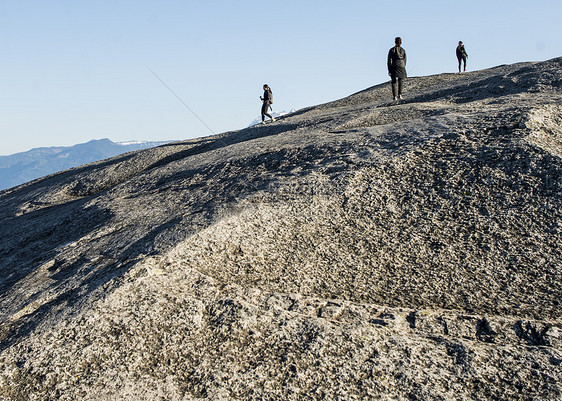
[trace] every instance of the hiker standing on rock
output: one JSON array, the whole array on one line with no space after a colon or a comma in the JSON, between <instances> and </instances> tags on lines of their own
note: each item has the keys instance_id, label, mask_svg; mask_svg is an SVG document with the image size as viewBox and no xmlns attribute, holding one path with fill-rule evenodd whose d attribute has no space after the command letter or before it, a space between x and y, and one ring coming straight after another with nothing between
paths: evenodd
<instances>
[{"instance_id":1,"label":"hiker standing on rock","mask_svg":"<svg viewBox=\"0 0 562 401\"><path fill-rule=\"evenodd\" d=\"M401 46L402 41L400 37L395 37L395 46L389 50L387 61L388 70L392 83L392 91L394 100L402 99L402 93L403 79L407 77L405 66L406 66L406 52Z\"/></svg>"},{"instance_id":2,"label":"hiker standing on rock","mask_svg":"<svg viewBox=\"0 0 562 401\"><path fill-rule=\"evenodd\" d=\"M468 55L465 49L462 41L459 41L459 43L456 49L456 54L458 61L458 70L460 74L461 72L461 61L465 62L464 63L464 72L466 72L466 66Z\"/></svg>"},{"instance_id":3,"label":"hiker standing on rock","mask_svg":"<svg viewBox=\"0 0 562 401\"><path fill-rule=\"evenodd\" d=\"M265 118L266 116L270 118L273 123L275 120L268 112L268 110L273 102L272 103L273 97L272 92L268 85L264 83L263 90L264 88L264 93L263 97L260 97L263 103L261 110L262 124L265 124Z\"/></svg>"}]
</instances>

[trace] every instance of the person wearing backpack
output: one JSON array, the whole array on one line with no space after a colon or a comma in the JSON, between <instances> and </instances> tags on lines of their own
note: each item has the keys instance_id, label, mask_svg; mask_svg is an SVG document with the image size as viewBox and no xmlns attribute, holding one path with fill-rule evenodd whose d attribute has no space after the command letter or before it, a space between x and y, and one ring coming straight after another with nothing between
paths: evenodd
<instances>
[{"instance_id":1,"label":"person wearing backpack","mask_svg":"<svg viewBox=\"0 0 562 401\"><path fill-rule=\"evenodd\" d=\"M275 120L268 112L268 110L273 102L273 97L271 89L267 84L264 84L263 89L264 89L264 93L263 97L260 97L263 103L261 110L262 124L265 124L265 118L266 116L270 118L273 123Z\"/></svg>"},{"instance_id":2,"label":"person wearing backpack","mask_svg":"<svg viewBox=\"0 0 562 401\"><path fill-rule=\"evenodd\" d=\"M461 72L461 62L464 62L464 72L466 72L466 66L468 55L465 49L462 41L459 41L459 43L456 49L456 54L458 61L458 70L460 74Z\"/></svg>"},{"instance_id":3,"label":"person wearing backpack","mask_svg":"<svg viewBox=\"0 0 562 401\"><path fill-rule=\"evenodd\" d=\"M392 86L392 92L394 100L402 99L402 95L403 79L407 78L406 67L406 52L401 46L402 41L400 37L395 37L395 46L389 50L387 61L388 71L391 78Z\"/></svg>"}]
</instances>

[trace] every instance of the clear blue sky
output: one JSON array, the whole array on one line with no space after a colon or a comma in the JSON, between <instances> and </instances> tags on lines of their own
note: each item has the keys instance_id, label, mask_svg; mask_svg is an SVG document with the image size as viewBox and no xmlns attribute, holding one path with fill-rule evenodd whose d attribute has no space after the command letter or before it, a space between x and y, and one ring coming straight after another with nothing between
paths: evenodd
<instances>
[{"instance_id":1,"label":"clear blue sky","mask_svg":"<svg viewBox=\"0 0 562 401\"><path fill-rule=\"evenodd\" d=\"M34 147L69 145L106 137L114 141L185 139L209 135L209 131L151 74L149 66L217 133L246 127L259 114L262 85L267 82L274 91L274 109L280 111L304 107L337 99L387 80L386 56L395 36L401 36L408 55L408 69L411 77L456 71L455 46L462 39L469 55L468 69L473 70L522 61L539 61L562 56L562 0L409 1L341 0L296 1L154 0L0 0L0 111L1 155L24 151Z\"/></svg>"}]
</instances>

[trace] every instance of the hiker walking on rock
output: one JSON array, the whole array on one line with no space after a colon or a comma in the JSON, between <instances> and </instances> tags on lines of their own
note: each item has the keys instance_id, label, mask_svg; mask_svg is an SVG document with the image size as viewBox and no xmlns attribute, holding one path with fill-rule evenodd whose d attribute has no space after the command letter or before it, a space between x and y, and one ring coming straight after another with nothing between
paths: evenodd
<instances>
[{"instance_id":1,"label":"hiker walking on rock","mask_svg":"<svg viewBox=\"0 0 562 401\"><path fill-rule=\"evenodd\" d=\"M403 79L407 77L406 68L406 52L401 46L402 41L400 37L395 37L395 46L389 50L387 61L388 70L392 83L392 91L394 100L402 99L402 95Z\"/></svg>"},{"instance_id":2,"label":"hiker walking on rock","mask_svg":"<svg viewBox=\"0 0 562 401\"><path fill-rule=\"evenodd\" d=\"M265 118L266 116L270 118L273 123L275 120L268 112L268 110L273 102L273 97L272 92L268 85L264 83L263 90L264 88L264 93L263 97L260 97L263 103L261 110L262 124L265 124Z\"/></svg>"},{"instance_id":3,"label":"hiker walking on rock","mask_svg":"<svg viewBox=\"0 0 562 401\"><path fill-rule=\"evenodd\" d=\"M461 62L464 62L464 72L466 72L466 66L468 55L465 49L462 41L459 41L459 43L456 49L456 54L458 61L458 70L460 74L461 72Z\"/></svg>"}]
</instances>

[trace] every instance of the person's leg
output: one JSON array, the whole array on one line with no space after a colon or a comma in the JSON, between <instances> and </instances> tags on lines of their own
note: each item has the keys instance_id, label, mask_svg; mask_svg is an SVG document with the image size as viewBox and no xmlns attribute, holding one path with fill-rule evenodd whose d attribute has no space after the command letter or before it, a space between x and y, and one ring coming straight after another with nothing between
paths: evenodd
<instances>
[{"instance_id":1,"label":"person's leg","mask_svg":"<svg viewBox=\"0 0 562 401\"><path fill-rule=\"evenodd\" d=\"M404 78L398 78L398 97L401 98L402 98L403 79Z\"/></svg>"},{"instance_id":2,"label":"person's leg","mask_svg":"<svg viewBox=\"0 0 562 401\"><path fill-rule=\"evenodd\" d=\"M461 73L461 63L462 59L460 58L458 58L458 72Z\"/></svg>"},{"instance_id":3,"label":"person's leg","mask_svg":"<svg viewBox=\"0 0 562 401\"><path fill-rule=\"evenodd\" d=\"M398 98L397 97L397 90L396 86L397 82L397 79L395 74L391 74L391 78L392 94L394 99Z\"/></svg>"},{"instance_id":4,"label":"person's leg","mask_svg":"<svg viewBox=\"0 0 562 401\"><path fill-rule=\"evenodd\" d=\"M466 65L467 61L466 57L463 58L464 66L464 70L466 73ZM459 70L460 68L460 62L459 64Z\"/></svg>"},{"instance_id":5,"label":"person's leg","mask_svg":"<svg viewBox=\"0 0 562 401\"><path fill-rule=\"evenodd\" d=\"M265 120L265 116L267 115L267 108L268 106L265 102L262 106L261 111L262 122L266 121Z\"/></svg>"}]
</instances>

